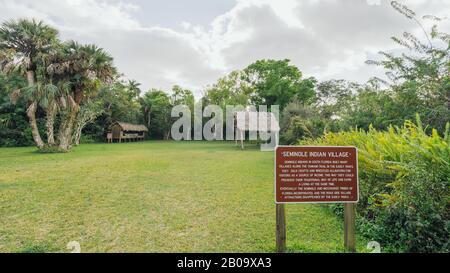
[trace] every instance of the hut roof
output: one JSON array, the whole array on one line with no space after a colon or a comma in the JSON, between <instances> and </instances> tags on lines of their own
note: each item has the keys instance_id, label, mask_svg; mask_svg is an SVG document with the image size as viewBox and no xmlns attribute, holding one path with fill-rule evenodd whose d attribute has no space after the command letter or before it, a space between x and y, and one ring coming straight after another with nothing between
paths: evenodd
<instances>
[{"instance_id":1,"label":"hut roof","mask_svg":"<svg viewBox=\"0 0 450 273\"><path fill-rule=\"evenodd\" d=\"M279 123L273 113L269 112L260 112L242 111L236 113L237 124L237 128L242 131L258 131L258 124L261 124L262 127L266 125L267 131L276 132L280 131Z\"/></svg>"},{"instance_id":2,"label":"hut roof","mask_svg":"<svg viewBox=\"0 0 450 273\"><path fill-rule=\"evenodd\" d=\"M148 132L148 130L146 126L141 124L141 125L134 124L122 122L116 122L112 124L112 126L116 124L120 126L124 131L143 131Z\"/></svg>"}]
</instances>

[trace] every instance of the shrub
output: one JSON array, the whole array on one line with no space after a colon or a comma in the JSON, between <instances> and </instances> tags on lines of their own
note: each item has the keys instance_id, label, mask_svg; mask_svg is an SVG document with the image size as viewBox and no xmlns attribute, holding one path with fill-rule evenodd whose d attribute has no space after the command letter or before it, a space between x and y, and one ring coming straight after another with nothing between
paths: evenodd
<instances>
[{"instance_id":1,"label":"shrub","mask_svg":"<svg viewBox=\"0 0 450 273\"><path fill-rule=\"evenodd\" d=\"M90 135L86 135L82 134L80 139L80 143L83 144L88 144L95 143L96 141L94 136Z\"/></svg>"},{"instance_id":2,"label":"shrub","mask_svg":"<svg viewBox=\"0 0 450 273\"><path fill-rule=\"evenodd\" d=\"M450 228L449 213L450 173L450 146L449 127L448 123L443 137L435 129L431 130L431 134L427 135L418 118L416 124L408 121L401 127L390 127L388 131L377 131L371 127L367 132L362 130L353 130L349 132L327 133L321 138L316 140L300 141L302 144L346 146L350 145L358 147L359 159L360 201L357 206L357 211L359 216L358 227L364 234L381 243L386 251L413 252L448 252ZM341 207L334 205L333 210L337 213L341 213Z\"/></svg>"},{"instance_id":3,"label":"shrub","mask_svg":"<svg viewBox=\"0 0 450 273\"><path fill-rule=\"evenodd\" d=\"M283 144L291 144L296 143L299 139L314 138L322 135L326 127L325 118L314 108L294 101L288 104L281 114L280 126L281 126L280 142Z\"/></svg>"}]
</instances>

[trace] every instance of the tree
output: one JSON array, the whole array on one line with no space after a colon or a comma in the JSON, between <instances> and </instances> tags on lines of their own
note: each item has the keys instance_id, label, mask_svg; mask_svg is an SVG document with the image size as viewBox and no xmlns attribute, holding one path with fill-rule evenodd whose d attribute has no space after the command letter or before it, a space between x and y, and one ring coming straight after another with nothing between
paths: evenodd
<instances>
[{"instance_id":1,"label":"tree","mask_svg":"<svg viewBox=\"0 0 450 273\"><path fill-rule=\"evenodd\" d=\"M80 107L80 111L78 112L74 130L72 143L77 146L80 144L80 140L82 135L82 132L86 125L94 122L98 116L100 116L103 112L102 105L100 100L91 100L86 102Z\"/></svg>"},{"instance_id":2,"label":"tree","mask_svg":"<svg viewBox=\"0 0 450 273\"><path fill-rule=\"evenodd\" d=\"M144 94L144 95L141 99L141 104L142 110L146 124L150 131L150 136L157 138L169 139L172 122L171 115L171 110L172 106L169 95L165 92L161 90L153 89Z\"/></svg>"},{"instance_id":3,"label":"tree","mask_svg":"<svg viewBox=\"0 0 450 273\"><path fill-rule=\"evenodd\" d=\"M137 92L132 91L129 86L125 82L121 81L117 81L110 86L103 88L100 94L101 99L104 105L104 109L106 110L105 114L107 114L108 118L105 125L110 125L116 121L122 121L132 123L136 123L141 122L142 117L141 116L140 108L141 106L139 102L140 98Z\"/></svg>"},{"instance_id":4,"label":"tree","mask_svg":"<svg viewBox=\"0 0 450 273\"><path fill-rule=\"evenodd\" d=\"M175 106L176 105L186 105L190 107L193 107L195 100L194 96L192 92L192 91L183 88L178 85L174 85L172 89L171 100L171 104Z\"/></svg>"},{"instance_id":5,"label":"tree","mask_svg":"<svg viewBox=\"0 0 450 273\"><path fill-rule=\"evenodd\" d=\"M449 71L450 65L450 35L439 30L439 24L443 19L435 16L427 15L419 19L414 11L396 1L391 1L393 8L410 20L417 24L423 31L425 38L425 42L412 33L408 32L404 32L402 37L392 37L393 41L403 47L405 52L400 55L396 55L386 52L380 52L383 59L379 61L368 60L367 63L381 66L387 70L386 75L388 80L377 79L388 85L394 93L394 98L399 105L398 107L404 109L410 108L407 102L413 102L419 108L415 110L421 115L423 122L428 124L443 131L450 115L450 75ZM426 31L422 20L432 21L433 25L430 32ZM411 113L406 111L411 119Z\"/></svg>"},{"instance_id":6,"label":"tree","mask_svg":"<svg viewBox=\"0 0 450 273\"><path fill-rule=\"evenodd\" d=\"M299 102L307 104L312 102L315 96L314 91L315 79L311 78L302 81L302 72L295 66L289 64L290 60L284 59L286 60L259 60L245 68L243 78L252 90L251 95L251 100L256 106L261 105L279 105L281 110L295 97Z\"/></svg>"},{"instance_id":7,"label":"tree","mask_svg":"<svg viewBox=\"0 0 450 273\"><path fill-rule=\"evenodd\" d=\"M306 105L294 100L285 107L281 114L280 123L280 142L284 144L298 144L299 140L311 138L316 138L322 136L325 131L333 130L333 120L329 117L325 115L321 108L316 105Z\"/></svg>"},{"instance_id":8,"label":"tree","mask_svg":"<svg viewBox=\"0 0 450 273\"><path fill-rule=\"evenodd\" d=\"M40 135L36 119L36 113L38 106L38 102L42 95L45 95L46 91L53 91L53 89L44 85L36 86L36 76L39 65L39 59L44 55L49 52L58 41L57 37L58 31L40 21L31 21L22 19L17 21L10 21L2 24L0 28L0 69L8 73L19 70L25 73L29 89L28 96L27 114L32 132L33 138L38 148L42 148L44 144Z\"/></svg>"},{"instance_id":9,"label":"tree","mask_svg":"<svg viewBox=\"0 0 450 273\"><path fill-rule=\"evenodd\" d=\"M11 100L11 96L14 92L12 91L25 87L27 84L25 79L18 73L14 73L7 76L0 74L0 146L6 146L10 147L17 146L24 146L33 145L34 142L32 136L26 111L27 109L27 103L24 98L18 97L14 98L15 102L14 105ZM37 122L39 124L39 117Z\"/></svg>"},{"instance_id":10,"label":"tree","mask_svg":"<svg viewBox=\"0 0 450 273\"><path fill-rule=\"evenodd\" d=\"M224 110L227 105L241 105L245 107L250 104L250 96L252 89L248 86L247 82L242 80L244 76L243 71L233 71L225 76L217 80L217 82L211 86L207 88L206 93L204 96L205 101L209 104L220 105Z\"/></svg>"},{"instance_id":11,"label":"tree","mask_svg":"<svg viewBox=\"0 0 450 273\"><path fill-rule=\"evenodd\" d=\"M130 81L127 81L117 78L112 84L102 85L99 90L98 94L90 98L87 103L99 104L98 110L101 112L97 113L91 112L97 115L94 121L86 124L81 132L91 140L102 141L105 139L105 135L111 124L117 121L132 123L140 123L144 122L143 116L141 110L139 92L132 87L130 87ZM88 107L88 109L93 110L97 109L97 107L91 108L83 103L80 109L80 113L77 117L77 124L83 117L82 113L84 107ZM137 85L140 85L134 81L133 81ZM76 129L73 133L77 133Z\"/></svg>"},{"instance_id":12,"label":"tree","mask_svg":"<svg viewBox=\"0 0 450 273\"><path fill-rule=\"evenodd\" d=\"M357 94L349 99L348 103L349 107L344 111L341 112L341 126L343 129L356 128L367 130L371 127L378 129L387 129L391 125L396 125L401 124L404 122L406 114L401 112L402 110L395 101L388 91L378 91L370 89L363 89ZM416 110L413 104L411 104L409 109L405 109L403 110L413 114Z\"/></svg>"},{"instance_id":13,"label":"tree","mask_svg":"<svg viewBox=\"0 0 450 273\"><path fill-rule=\"evenodd\" d=\"M51 59L51 64L48 66L47 71L53 79L58 81L61 92L59 99L59 104L61 119L58 138L59 142L59 149L63 151L69 150L71 146L73 137L73 131L78 113L82 104L98 94L102 84L111 84L117 74L116 70L112 63L112 57L103 50L94 45L81 45L73 41L71 41L64 44L61 48Z\"/></svg>"},{"instance_id":14,"label":"tree","mask_svg":"<svg viewBox=\"0 0 450 273\"><path fill-rule=\"evenodd\" d=\"M141 87L141 84L134 80L128 80L127 84L126 85L126 92L128 93L131 98L135 98L140 96L141 92L140 85Z\"/></svg>"}]
</instances>

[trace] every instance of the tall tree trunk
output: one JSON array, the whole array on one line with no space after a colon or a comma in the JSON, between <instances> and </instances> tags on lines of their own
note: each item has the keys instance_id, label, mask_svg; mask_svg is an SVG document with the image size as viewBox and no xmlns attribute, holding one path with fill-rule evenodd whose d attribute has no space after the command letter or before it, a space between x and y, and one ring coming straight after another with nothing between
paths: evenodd
<instances>
[{"instance_id":1,"label":"tall tree trunk","mask_svg":"<svg viewBox=\"0 0 450 273\"><path fill-rule=\"evenodd\" d=\"M80 110L78 114L75 122L75 126L73 134L72 141L75 146L78 146L80 143L81 135L84 125L84 120L82 116L82 110Z\"/></svg>"},{"instance_id":2,"label":"tall tree trunk","mask_svg":"<svg viewBox=\"0 0 450 273\"><path fill-rule=\"evenodd\" d=\"M73 142L74 145L76 146L80 145L80 141L82 133L83 127L77 124L77 125L74 131Z\"/></svg>"},{"instance_id":3,"label":"tall tree trunk","mask_svg":"<svg viewBox=\"0 0 450 273\"><path fill-rule=\"evenodd\" d=\"M44 143L40 135L37 123L36 117L36 113L38 105L36 101L30 101L27 110L27 115L29 119L29 122L32 132L33 139L37 147L40 149L44 147ZM32 86L35 85L35 75L34 71L30 70L26 71L28 86Z\"/></svg>"},{"instance_id":4,"label":"tall tree trunk","mask_svg":"<svg viewBox=\"0 0 450 273\"><path fill-rule=\"evenodd\" d=\"M29 69L26 73L27 78L28 86L33 86L35 83L35 75L34 71L30 70Z\"/></svg>"},{"instance_id":5,"label":"tall tree trunk","mask_svg":"<svg viewBox=\"0 0 450 273\"><path fill-rule=\"evenodd\" d=\"M77 146L80 144L80 141L82 134L83 129L87 126L86 125L93 123L100 114L101 113L94 113L87 117L86 117L80 121L77 121L75 127L74 133L73 140L74 145Z\"/></svg>"},{"instance_id":6,"label":"tall tree trunk","mask_svg":"<svg viewBox=\"0 0 450 273\"><path fill-rule=\"evenodd\" d=\"M37 103L32 101L27 110L27 115L29 119L30 126L32 131L32 135L35 143L38 148L41 149L44 147L44 143L41 138L37 124L36 117Z\"/></svg>"},{"instance_id":7,"label":"tall tree trunk","mask_svg":"<svg viewBox=\"0 0 450 273\"><path fill-rule=\"evenodd\" d=\"M54 123L57 107L56 102L52 101L51 101L46 109L46 119L47 117L46 123L47 137L47 141L49 145L53 146L55 145L54 130Z\"/></svg>"},{"instance_id":8,"label":"tall tree trunk","mask_svg":"<svg viewBox=\"0 0 450 273\"><path fill-rule=\"evenodd\" d=\"M69 94L68 99L68 104L69 104L67 108L65 117L62 120L60 125L58 137L59 141L59 148L64 151L66 151L70 150L72 142L72 134L75 121L79 110L79 106L75 102L71 96Z\"/></svg>"},{"instance_id":9,"label":"tall tree trunk","mask_svg":"<svg viewBox=\"0 0 450 273\"><path fill-rule=\"evenodd\" d=\"M82 136L82 131L86 125L94 121L97 115L94 114L90 116L80 116L81 112L80 111L76 120L75 125L73 136L73 140L72 140L74 145L77 146L80 144L81 134Z\"/></svg>"}]
</instances>

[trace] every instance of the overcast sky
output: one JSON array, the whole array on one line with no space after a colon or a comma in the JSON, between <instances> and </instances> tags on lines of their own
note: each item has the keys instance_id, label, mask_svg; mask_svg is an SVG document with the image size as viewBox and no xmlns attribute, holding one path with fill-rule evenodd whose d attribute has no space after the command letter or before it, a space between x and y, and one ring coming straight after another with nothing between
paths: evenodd
<instances>
[{"instance_id":1,"label":"overcast sky","mask_svg":"<svg viewBox=\"0 0 450 273\"><path fill-rule=\"evenodd\" d=\"M257 60L265 58L282 59L288 58L303 71L305 76L314 76L321 80L336 78L365 82L370 76L382 74L378 68L364 64L365 60L376 58L379 50L396 50L396 45L390 40L391 36L400 34L406 30L420 34L418 26L395 11L386 0L174 0L102 0L0 0L0 21L25 17L41 19L59 29L63 40L73 39L83 43L95 43L112 54L119 69L128 78L142 83L142 89L159 88L168 90L174 83L190 88L198 94L209 84L234 69L240 69ZM450 12L450 0L400 0L421 15L449 16ZM450 31L450 19L442 23L442 30Z\"/></svg>"}]
</instances>

